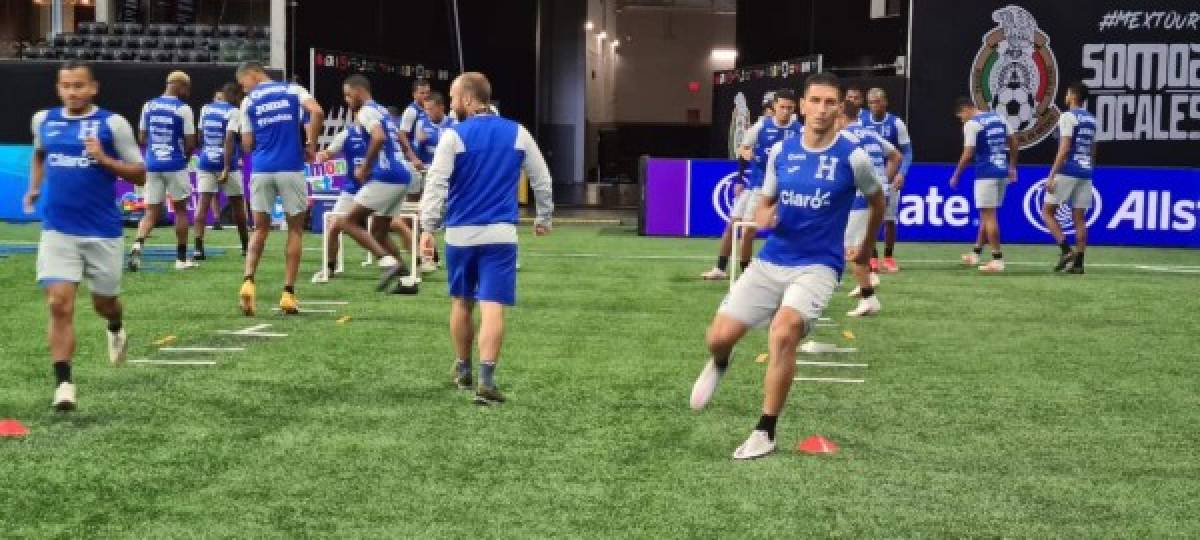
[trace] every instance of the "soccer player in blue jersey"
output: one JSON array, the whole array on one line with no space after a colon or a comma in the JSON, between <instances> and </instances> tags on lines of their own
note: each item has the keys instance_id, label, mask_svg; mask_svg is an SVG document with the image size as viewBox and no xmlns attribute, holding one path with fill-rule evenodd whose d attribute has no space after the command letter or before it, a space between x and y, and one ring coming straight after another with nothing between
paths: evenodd
<instances>
[{"instance_id":1,"label":"soccer player in blue jersey","mask_svg":"<svg viewBox=\"0 0 1200 540\"><path fill-rule=\"evenodd\" d=\"M839 80L833 74L821 73L806 78L801 103L806 126L801 136L783 140L770 149L762 191L763 199L756 217L759 226L773 229L763 248L723 301L707 333L707 344L712 355L693 386L689 405L698 411L709 402L729 364L734 346L750 328L769 324L769 363L765 379L762 415L748 439L733 452L734 460L763 457L775 450L775 426L793 382L796 350L801 340L809 333L832 296L844 264L843 239L849 213L857 191L864 194L870 207L868 230L877 230L882 220L885 202L873 163L855 136L836 127L842 102ZM867 264L875 242L874 235L864 236L856 263Z\"/></svg>"},{"instance_id":2,"label":"soccer player in blue jersey","mask_svg":"<svg viewBox=\"0 0 1200 540\"><path fill-rule=\"evenodd\" d=\"M1059 126L1060 145L1046 182L1043 215L1047 228L1053 236L1061 251L1060 259L1054 267L1054 272L1065 271L1074 274L1084 274L1084 255L1087 243L1087 229L1086 214L1092 203L1092 180L1096 148L1096 118L1084 108L1088 97L1087 87L1080 82L1069 85L1064 97L1065 104L1068 110L1060 115ZM1061 226L1055 217L1055 212L1060 204L1069 205L1074 223L1076 246L1074 251L1068 246Z\"/></svg>"},{"instance_id":3,"label":"soccer player in blue jersey","mask_svg":"<svg viewBox=\"0 0 1200 540\"><path fill-rule=\"evenodd\" d=\"M312 278L313 284L326 283L335 275L337 265L336 261L339 248L338 235L343 229L345 217L353 209L355 197L362 185L354 175L350 174L346 176L332 211L337 215L330 222L330 229L327 235L328 241L324 247L328 266L318 271ZM344 129L334 136L330 144L316 155L316 163L324 162L341 153L351 171L362 165L366 156L367 140L361 126L355 122L346 122ZM349 109L350 118L354 118L357 109Z\"/></svg>"},{"instance_id":4,"label":"soccer player in blue jersey","mask_svg":"<svg viewBox=\"0 0 1200 540\"><path fill-rule=\"evenodd\" d=\"M354 122L361 128L367 147L360 163L354 168L353 175L362 186L354 197L351 208L341 224L342 229L364 248L378 258L378 265L385 270L378 287L382 291L394 279L408 270L398 259L396 246L391 242L390 233L394 215L400 211L413 173L398 142L398 132L386 109L372 98L370 81L364 76L356 74L346 78L343 85L344 98L350 109L354 111ZM374 219L373 234L365 226L367 219ZM402 288L412 287L412 284L401 283Z\"/></svg>"},{"instance_id":5,"label":"soccer player in blue jersey","mask_svg":"<svg viewBox=\"0 0 1200 540\"><path fill-rule=\"evenodd\" d=\"M119 298L122 270L122 221L116 205L116 180L120 178L139 186L145 183L145 166L131 127L125 118L92 104L99 87L88 64L68 60L58 71L56 88L63 106L37 112L32 118L33 154L29 187L24 197L25 212L32 213L40 198L43 219L37 259L37 279L45 294L50 316L48 341L56 382L52 406L59 410L73 410L78 400L70 371L76 345L74 324L75 300L79 283L86 280L91 288L94 311L107 320L108 357L113 366L124 363L128 338L122 322L123 308Z\"/></svg>"},{"instance_id":6,"label":"soccer player in blue jersey","mask_svg":"<svg viewBox=\"0 0 1200 540\"><path fill-rule=\"evenodd\" d=\"M296 84L271 80L260 62L249 61L239 65L236 71L237 80L247 94L242 103L240 124L243 151L251 154L251 206L255 227L245 262L245 272L239 294L239 304L244 315L253 316L256 312L256 288L254 279L271 226L271 213L277 196L281 199L287 227L284 285L279 305L284 314L300 313L294 287L302 253L303 229L308 193L304 170L306 160L315 156L317 137L323 129L324 113L321 107L304 88ZM308 124L302 123L305 111L309 116ZM303 125L305 140L300 139Z\"/></svg>"},{"instance_id":7,"label":"soccer player in blue jersey","mask_svg":"<svg viewBox=\"0 0 1200 540\"><path fill-rule=\"evenodd\" d=\"M866 198L861 192L857 192L848 220L844 240L846 261L852 261L852 273L858 285L849 293L849 297L860 298L857 307L846 314L852 317L859 317L878 314L882 309L882 305L874 289L881 283L878 275L870 270L868 265L853 264L858 255L858 249L868 232L869 208ZM892 144L872 130L863 127L860 121L859 110L853 100L847 99L842 108L842 113L839 119L839 126L858 138L862 147L870 157L881 185L891 184L888 180L898 172L903 156Z\"/></svg>"},{"instance_id":8,"label":"soccer player in blue jersey","mask_svg":"<svg viewBox=\"0 0 1200 540\"><path fill-rule=\"evenodd\" d=\"M224 193L239 235L242 255L246 255L248 240L245 207L243 200L244 190L241 168L241 156L239 136L241 114L235 103L241 103L241 91L236 83L228 83L215 94L213 102L204 106L201 110L197 128L201 138L197 169L197 189L199 196L195 216L195 251L192 257L196 260L205 260L205 254L203 241L208 217L208 210L212 205L219 224L220 216L219 207L216 203L218 191Z\"/></svg>"},{"instance_id":9,"label":"soccer player in blue jersey","mask_svg":"<svg viewBox=\"0 0 1200 540\"><path fill-rule=\"evenodd\" d=\"M735 184L736 199L730 213L730 221L722 237L716 266L700 276L704 279L711 280L728 279L726 268L732 248L733 234L733 224L737 222L753 222L760 197L759 192L765 173L767 152L776 142L796 136L801 124L795 116L796 96L790 89L780 89L773 94L771 114L762 117L746 131L739 148L739 157L751 164L750 171L744 186ZM747 227L741 240L740 264L743 271L753 256L753 244L756 234L755 227Z\"/></svg>"},{"instance_id":10,"label":"soccer player in blue jersey","mask_svg":"<svg viewBox=\"0 0 1200 540\"><path fill-rule=\"evenodd\" d=\"M426 115L424 104L432 91L428 79L418 78L412 82L412 94L413 100L403 111L398 128L400 136L398 141L401 146L406 157L417 171L424 171L430 163L423 160L415 153L417 132L420 120L424 119Z\"/></svg>"},{"instance_id":11,"label":"soccer player in blue jersey","mask_svg":"<svg viewBox=\"0 0 1200 540\"><path fill-rule=\"evenodd\" d=\"M129 258L129 271L138 271L145 240L159 219L159 209L169 196L174 213L174 225L177 243L175 268L182 271L197 265L186 256L190 212L186 207L193 190L187 168L189 158L196 146L196 135L193 111L185 101L190 94L190 77L182 71L174 71L168 75L166 88L163 95L147 102L142 110L139 122L139 140L145 147L146 184L144 188L145 212L138 228L136 239Z\"/></svg>"},{"instance_id":12,"label":"soccer player in blue jersey","mask_svg":"<svg viewBox=\"0 0 1200 540\"><path fill-rule=\"evenodd\" d=\"M432 91L425 102L425 117L420 120L415 139L416 143L415 153L420 161L427 164L432 162L433 155L443 132L457 124L457 120L446 114L446 97L440 92ZM409 187L408 200L412 202L419 202L424 183L424 171L418 171ZM427 273L436 271L440 261L438 252L436 248L432 257L422 257L420 272Z\"/></svg>"},{"instance_id":13,"label":"soccer player in blue jersey","mask_svg":"<svg viewBox=\"0 0 1200 540\"><path fill-rule=\"evenodd\" d=\"M896 223L900 194L913 159L913 151L907 127L904 121L887 111L888 103L886 92L881 88L868 89L867 96L868 110L862 112L860 120L863 126L875 131L895 147L900 150L904 158L899 171L891 180L891 184L883 186L888 201L884 219L885 250L882 262L875 256L871 263L873 272L881 270L890 273L899 272L899 266L894 256L894 252L897 235Z\"/></svg>"},{"instance_id":14,"label":"soccer player in blue jersey","mask_svg":"<svg viewBox=\"0 0 1200 540\"><path fill-rule=\"evenodd\" d=\"M992 260L978 267L980 271L989 273L1002 272L1005 268L1001 247L999 226L997 214L1002 205L1008 183L1016 183L1018 147L1015 137L1007 123L996 113L989 111L980 111L969 98L959 98L956 107L958 117L963 122L964 148L956 168L949 182L951 188L956 189L962 173L969 164L974 163L974 202L980 213L981 237L989 243L992 251ZM977 243L972 253L964 254L962 260L969 265L978 264L983 245Z\"/></svg>"},{"instance_id":15,"label":"soccer player in blue jersey","mask_svg":"<svg viewBox=\"0 0 1200 540\"><path fill-rule=\"evenodd\" d=\"M442 134L426 178L426 186L421 203L421 251L431 256L435 242L432 233L445 225L446 259L451 302L450 328L457 359L454 366L454 383L461 389L472 388L472 345L476 334L471 315L478 303L481 317L478 334L480 366L475 402L482 405L503 403L505 398L496 385L494 376L504 336L504 308L515 304L518 208L516 185L524 169L538 209L533 231L538 237L550 232L553 208L551 176L536 142L522 125L489 112L491 85L482 73L470 72L459 75L450 88L451 106L463 122Z\"/></svg>"}]
</instances>

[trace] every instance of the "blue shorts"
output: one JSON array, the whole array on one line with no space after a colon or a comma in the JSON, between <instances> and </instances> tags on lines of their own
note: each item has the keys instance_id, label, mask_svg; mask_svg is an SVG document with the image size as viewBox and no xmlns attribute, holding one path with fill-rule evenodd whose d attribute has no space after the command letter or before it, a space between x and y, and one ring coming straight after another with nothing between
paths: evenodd
<instances>
[{"instance_id":1,"label":"blue shorts","mask_svg":"<svg viewBox=\"0 0 1200 540\"><path fill-rule=\"evenodd\" d=\"M510 306L515 304L517 244L485 244L476 246L459 246L447 245L445 253L448 271L449 293L452 297L478 301L494 302Z\"/></svg>"}]
</instances>

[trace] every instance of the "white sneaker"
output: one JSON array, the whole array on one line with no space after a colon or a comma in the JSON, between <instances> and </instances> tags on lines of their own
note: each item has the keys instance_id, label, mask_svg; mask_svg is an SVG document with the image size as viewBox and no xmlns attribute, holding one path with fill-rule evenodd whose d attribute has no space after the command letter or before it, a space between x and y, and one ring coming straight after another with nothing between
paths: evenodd
<instances>
[{"instance_id":1,"label":"white sneaker","mask_svg":"<svg viewBox=\"0 0 1200 540\"><path fill-rule=\"evenodd\" d=\"M878 287L880 285L881 281L877 273L873 272L869 274L869 283L872 288ZM861 286L856 286L849 294L848 292L848 297L857 298L861 298L862 294L861 290Z\"/></svg>"},{"instance_id":2,"label":"white sneaker","mask_svg":"<svg viewBox=\"0 0 1200 540\"><path fill-rule=\"evenodd\" d=\"M737 448L733 454L733 460L746 460L764 457L774 452L776 445L768 436L767 432L759 430L755 430L743 444Z\"/></svg>"},{"instance_id":3,"label":"white sneaker","mask_svg":"<svg viewBox=\"0 0 1200 540\"><path fill-rule=\"evenodd\" d=\"M970 266L974 266L979 264L979 256L973 252L961 255L961 260L963 265Z\"/></svg>"},{"instance_id":4,"label":"white sneaker","mask_svg":"<svg viewBox=\"0 0 1200 540\"><path fill-rule=\"evenodd\" d=\"M438 265L430 258L422 258L422 259L419 265L419 271L424 274L436 272L438 269Z\"/></svg>"},{"instance_id":5,"label":"white sneaker","mask_svg":"<svg viewBox=\"0 0 1200 540\"><path fill-rule=\"evenodd\" d=\"M193 260L188 260L182 261L176 260L175 265L175 270L185 270L198 267L200 265Z\"/></svg>"},{"instance_id":6,"label":"white sneaker","mask_svg":"<svg viewBox=\"0 0 1200 540\"><path fill-rule=\"evenodd\" d=\"M847 296L853 298L857 298L861 297L861 286L856 286L854 289L849 292Z\"/></svg>"},{"instance_id":7,"label":"white sneaker","mask_svg":"<svg viewBox=\"0 0 1200 540\"><path fill-rule=\"evenodd\" d=\"M880 313L882 306L877 296L874 295L868 298L860 300L857 306L854 310L848 312L847 315L851 317L860 317L874 315Z\"/></svg>"},{"instance_id":8,"label":"white sneaker","mask_svg":"<svg viewBox=\"0 0 1200 540\"><path fill-rule=\"evenodd\" d=\"M311 281L314 284L321 284L328 283L330 280L329 272L328 269L323 269L313 274Z\"/></svg>"},{"instance_id":9,"label":"white sneaker","mask_svg":"<svg viewBox=\"0 0 1200 540\"><path fill-rule=\"evenodd\" d=\"M377 263L379 267L386 268L392 267L398 265L399 261L394 257L390 255L386 255L379 259Z\"/></svg>"},{"instance_id":10,"label":"white sneaker","mask_svg":"<svg viewBox=\"0 0 1200 540\"><path fill-rule=\"evenodd\" d=\"M56 409L60 411L69 411L76 409L76 390L74 384L67 382L63 382L56 388L52 405Z\"/></svg>"},{"instance_id":11,"label":"white sneaker","mask_svg":"<svg viewBox=\"0 0 1200 540\"><path fill-rule=\"evenodd\" d=\"M106 332L107 336L108 350L110 364L114 366L120 366L124 364L127 356L127 335L125 329L123 328L117 332Z\"/></svg>"},{"instance_id":12,"label":"white sneaker","mask_svg":"<svg viewBox=\"0 0 1200 540\"><path fill-rule=\"evenodd\" d=\"M722 376L721 370L718 370L714 360L710 359L706 364L701 373L696 380L693 387L690 398L690 407L694 410L699 410L705 407L712 397Z\"/></svg>"},{"instance_id":13,"label":"white sneaker","mask_svg":"<svg viewBox=\"0 0 1200 540\"><path fill-rule=\"evenodd\" d=\"M700 277L705 280L725 280L729 277L727 272L717 267L713 267L713 268L706 272L702 273Z\"/></svg>"},{"instance_id":14,"label":"white sneaker","mask_svg":"<svg viewBox=\"0 0 1200 540\"><path fill-rule=\"evenodd\" d=\"M881 284L881 280L878 274L872 271L869 275L869 282L871 285L871 287L877 287Z\"/></svg>"},{"instance_id":15,"label":"white sneaker","mask_svg":"<svg viewBox=\"0 0 1200 540\"><path fill-rule=\"evenodd\" d=\"M978 267L979 271L986 273L997 273L1005 271L1005 264L1003 260L994 259Z\"/></svg>"}]
</instances>

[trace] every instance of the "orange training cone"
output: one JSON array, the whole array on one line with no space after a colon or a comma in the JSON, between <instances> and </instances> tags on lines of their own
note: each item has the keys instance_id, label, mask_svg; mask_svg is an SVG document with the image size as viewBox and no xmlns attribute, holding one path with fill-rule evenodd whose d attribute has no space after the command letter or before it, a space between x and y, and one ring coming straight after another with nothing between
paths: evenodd
<instances>
[{"instance_id":1,"label":"orange training cone","mask_svg":"<svg viewBox=\"0 0 1200 540\"><path fill-rule=\"evenodd\" d=\"M19 421L11 419L0 420L0 437L22 437L28 434L29 430Z\"/></svg>"},{"instance_id":2,"label":"orange training cone","mask_svg":"<svg viewBox=\"0 0 1200 540\"><path fill-rule=\"evenodd\" d=\"M796 450L801 453L814 454L835 454L839 448L837 444L819 435L814 435L804 440L798 444Z\"/></svg>"}]
</instances>

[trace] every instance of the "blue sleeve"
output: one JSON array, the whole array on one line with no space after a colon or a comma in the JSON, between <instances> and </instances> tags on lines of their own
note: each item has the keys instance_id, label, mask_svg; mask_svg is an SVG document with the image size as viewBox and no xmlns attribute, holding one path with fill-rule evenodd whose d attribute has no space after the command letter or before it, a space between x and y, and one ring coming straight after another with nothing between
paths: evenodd
<instances>
[{"instance_id":1,"label":"blue sleeve","mask_svg":"<svg viewBox=\"0 0 1200 540\"><path fill-rule=\"evenodd\" d=\"M902 162L899 171L903 176L907 178L909 168L913 161L913 153L911 144L904 144L899 146L903 156Z\"/></svg>"}]
</instances>

